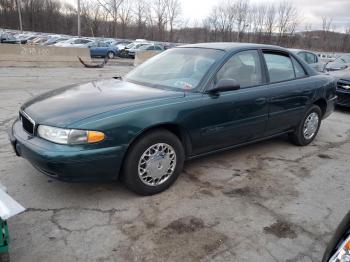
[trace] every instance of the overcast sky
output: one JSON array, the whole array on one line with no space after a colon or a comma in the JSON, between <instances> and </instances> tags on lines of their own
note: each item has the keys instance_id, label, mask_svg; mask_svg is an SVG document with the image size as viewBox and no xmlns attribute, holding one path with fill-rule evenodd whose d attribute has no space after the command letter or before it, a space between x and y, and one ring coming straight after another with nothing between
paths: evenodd
<instances>
[{"instance_id":1,"label":"overcast sky","mask_svg":"<svg viewBox=\"0 0 350 262\"><path fill-rule=\"evenodd\" d=\"M292 0L297 7L300 13L303 18L303 24L308 23L312 23L312 29L314 30L322 28L322 16L333 17L333 23L336 27L336 31L345 31L345 28L350 28L350 0ZM192 23L196 19L199 23L207 15L208 15L212 7L217 4L220 0L182 0L183 14L186 19L191 19ZM250 2L252 3L269 2L277 4L284 0L272 0L268 1L260 0L251 0ZM298 28L301 30L304 28Z\"/></svg>"},{"instance_id":2,"label":"overcast sky","mask_svg":"<svg viewBox=\"0 0 350 262\"><path fill-rule=\"evenodd\" d=\"M295 4L299 11L302 18L302 25L297 29L304 30L306 23L311 23L312 27L312 30L322 29L322 16L333 17L333 24L335 27L336 31L345 32L345 28L350 28L350 0L291 0ZM180 0L182 3L183 18L189 21L189 25L193 25L196 20L199 24L210 12L212 7L217 4L222 0ZM276 3L276 5L280 2L286 0L250 0L249 3L256 3L265 2ZM75 5L77 0L61 0L67 2ZM145 0L150 2L153 0ZM94 1L96 0L89 0Z\"/></svg>"}]
</instances>

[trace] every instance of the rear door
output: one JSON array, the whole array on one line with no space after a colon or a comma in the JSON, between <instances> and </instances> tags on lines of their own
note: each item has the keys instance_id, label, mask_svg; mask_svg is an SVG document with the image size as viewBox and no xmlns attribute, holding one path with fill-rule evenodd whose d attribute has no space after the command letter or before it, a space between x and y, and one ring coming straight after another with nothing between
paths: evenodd
<instances>
[{"instance_id":1,"label":"rear door","mask_svg":"<svg viewBox=\"0 0 350 262\"><path fill-rule=\"evenodd\" d=\"M288 52L273 51L267 50L262 53L266 64L266 68L269 81L268 97L269 103L269 117L266 131L266 135L271 135L289 130L295 127L300 122L308 104L313 95L315 85L302 66L295 58L290 56Z\"/></svg>"}]
</instances>

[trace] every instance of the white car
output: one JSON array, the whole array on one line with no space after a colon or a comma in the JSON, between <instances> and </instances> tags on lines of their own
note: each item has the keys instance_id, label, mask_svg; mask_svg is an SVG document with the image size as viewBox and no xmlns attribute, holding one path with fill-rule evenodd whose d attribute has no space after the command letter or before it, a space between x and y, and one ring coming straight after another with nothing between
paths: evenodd
<instances>
[{"instance_id":1,"label":"white car","mask_svg":"<svg viewBox=\"0 0 350 262\"><path fill-rule=\"evenodd\" d=\"M88 44L94 41L89 39L83 38L72 38L65 41L57 42L59 43L54 44L54 46L63 47L87 47L87 43Z\"/></svg>"}]
</instances>

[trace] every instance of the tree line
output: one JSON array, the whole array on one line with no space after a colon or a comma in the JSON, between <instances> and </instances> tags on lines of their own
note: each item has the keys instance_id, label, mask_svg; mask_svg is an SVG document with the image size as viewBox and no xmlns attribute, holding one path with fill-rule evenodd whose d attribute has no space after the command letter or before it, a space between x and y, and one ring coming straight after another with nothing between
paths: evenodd
<instances>
[{"instance_id":1,"label":"tree line","mask_svg":"<svg viewBox=\"0 0 350 262\"><path fill-rule=\"evenodd\" d=\"M293 47L325 51L350 52L350 25L344 34L335 32L335 28L331 17L321 17L322 30L312 30L312 25L303 22L303 18L292 0L287 0L272 4L268 2L252 3L246 0L222 0L212 8L209 14L202 21L191 23L182 16L181 0L81 0L81 31L83 36L93 36L123 38L129 39L144 38L149 40L188 43L198 42L221 41L249 42L275 44L287 47ZM24 30L75 35L77 34L77 8L70 3L57 0L0 0L0 28L19 29L17 1L20 5Z\"/></svg>"}]
</instances>

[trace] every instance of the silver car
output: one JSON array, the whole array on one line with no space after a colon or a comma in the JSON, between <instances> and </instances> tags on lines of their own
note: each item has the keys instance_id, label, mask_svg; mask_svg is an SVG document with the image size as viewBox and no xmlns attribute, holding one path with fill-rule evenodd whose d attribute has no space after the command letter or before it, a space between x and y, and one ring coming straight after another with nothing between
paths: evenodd
<instances>
[{"instance_id":1,"label":"silver car","mask_svg":"<svg viewBox=\"0 0 350 262\"><path fill-rule=\"evenodd\" d=\"M290 49L290 51L297 55L306 62L310 66L317 71L322 72L324 71L325 63L321 61L321 59L314 53L310 51L299 49Z\"/></svg>"}]
</instances>

